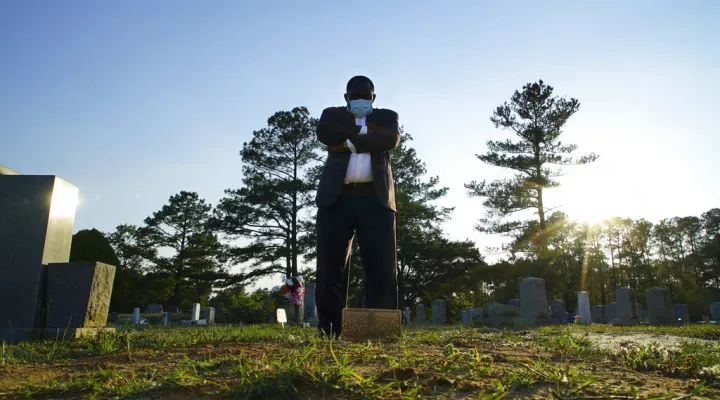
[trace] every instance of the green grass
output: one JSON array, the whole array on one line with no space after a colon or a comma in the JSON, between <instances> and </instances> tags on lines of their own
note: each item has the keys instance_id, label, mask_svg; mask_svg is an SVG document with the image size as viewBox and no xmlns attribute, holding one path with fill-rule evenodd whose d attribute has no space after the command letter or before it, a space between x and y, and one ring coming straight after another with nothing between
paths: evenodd
<instances>
[{"instance_id":1,"label":"green grass","mask_svg":"<svg viewBox=\"0 0 720 400\"><path fill-rule=\"evenodd\" d=\"M456 398L498 399L527 394L559 399L604 398L650 398L628 386L609 383L606 371L612 364L640 374L658 374L662 377L698 380L691 390L697 395L720 396L720 348L717 344L685 343L673 350L650 346L629 346L616 351L599 350L587 337L577 333L601 331L591 327L549 327L531 330L503 330L454 327L407 330L399 340L387 342L346 343L315 338L311 329L263 325L259 326L224 326L149 328L102 335L92 339L71 341L48 340L1 345L0 350L0 376L4 366L19 368L43 365L48 369L59 368L71 361L86 366L82 372L26 382L20 388L4 393L0 385L0 396L54 398L68 395L90 398L126 398L155 395L171 397L174 392L205 394L226 398L363 398L367 399ZM686 330L688 337L699 337L700 330ZM612 333L628 332L628 328L609 328ZM702 334L715 334L706 328Z\"/></svg>"}]
</instances>

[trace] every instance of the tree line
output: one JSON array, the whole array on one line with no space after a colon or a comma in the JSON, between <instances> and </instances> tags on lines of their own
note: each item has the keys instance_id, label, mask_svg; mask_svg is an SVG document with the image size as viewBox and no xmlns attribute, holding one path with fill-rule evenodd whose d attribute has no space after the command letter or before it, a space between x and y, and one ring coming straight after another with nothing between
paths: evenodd
<instances>
[{"instance_id":1,"label":"tree line","mask_svg":"<svg viewBox=\"0 0 720 400\"><path fill-rule=\"evenodd\" d=\"M551 212L543 201L544 191L558 186L562 166L587 164L599 158L595 153L571 158L577 146L560 142L563 126L579 108L579 100L554 96L552 87L540 81L526 85L492 113L493 125L509 131L513 139L487 142L487 152L476 157L484 163L516 172L514 176L493 181L475 181L465 184L468 195L482 198L485 214L475 227L478 231L503 235L511 239L503 249L508 258L488 266L474 242L450 240L440 227L455 210L435 204L449 192L437 176L428 176L425 164L412 147L412 134L402 131L401 145L391 153L396 190L399 293L403 306L440 297L448 300L450 316L460 309L491 301L504 301L517 295L518 281L527 276L545 277L551 298L564 298L570 305L577 289L589 290L597 303L609 303L616 287L629 286L641 290L657 285L668 287L680 296L720 286L720 210L713 209L699 217L672 218L656 223L615 218L597 226L572 222L561 212ZM301 268L302 261L311 266L315 257L314 194L324 162L324 147L315 137L316 120L305 107L276 112L239 152L243 162L241 188L229 188L214 207L193 191L180 191L139 225L121 224L113 232L81 231L73 239L71 260L103 261L118 266L110 309L120 311L157 302L169 308L187 309L197 301L248 314L251 305L264 310L273 308L267 289L249 293L244 289L261 277L302 275L311 281L314 267ZM350 304L363 305L363 275L358 251L355 247L347 273ZM245 318L258 322L259 312Z\"/></svg>"}]
</instances>

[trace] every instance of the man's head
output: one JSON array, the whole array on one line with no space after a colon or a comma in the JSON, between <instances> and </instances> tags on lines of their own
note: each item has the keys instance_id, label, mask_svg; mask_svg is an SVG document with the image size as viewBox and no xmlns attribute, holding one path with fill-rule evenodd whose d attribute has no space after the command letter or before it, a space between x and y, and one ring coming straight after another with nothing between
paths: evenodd
<instances>
[{"instance_id":1,"label":"man's head","mask_svg":"<svg viewBox=\"0 0 720 400\"><path fill-rule=\"evenodd\" d=\"M375 98L373 82L368 78L364 76L355 76L349 80L346 87L345 99L348 103L353 100L369 100L374 102Z\"/></svg>"},{"instance_id":2,"label":"man's head","mask_svg":"<svg viewBox=\"0 0 720 400\"><path fill-rule=\"evenodd\" d=\"M372 112L372 104L375 100L374 85L370 79L364 76L355 76L348 81L346 89L345 99L348 105L348 110L353 113L356 117L364 117Z\"/></svg>"}]
</instances>

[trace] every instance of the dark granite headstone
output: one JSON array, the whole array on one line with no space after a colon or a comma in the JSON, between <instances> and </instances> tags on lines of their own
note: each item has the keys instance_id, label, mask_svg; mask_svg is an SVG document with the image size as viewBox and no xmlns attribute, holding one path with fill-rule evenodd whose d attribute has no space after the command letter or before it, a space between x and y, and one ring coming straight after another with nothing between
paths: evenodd
<instances>
[{"instance_id":1,"label":"dark granite headstone","mask_svg":"<svg viewBox=\"0 0 720 400\"><path fill-rule=\"evenodd\" d=\"M77 188L54 176L0 175L0 304L4 305L0 318L0 329L43 328L45 323L46 263L67 262L69 258L76 203L78 195Z\"/></svg>"},{"instance_id":2,"label":"dark granite headstone","mask_svg":"<svg viewBox=\"0 0 720 400\"><path fill-rule=\"evenodd\" d=\"M150 304L146 306L145 313L148 314L159 314L163 312L163 306L159 304Z\"/></svg>"},{"instance_id":3,"label":"dark granite headstone","mask_svg":"<svg viewBox=\"0 0 720 400\"><path fill-rule=\"evenodd\" d=\"M106 327L108 312L113 285L115 270L114 266L101 263L77 262L75 263L53 263L48 265L47 297L48 301L47 327L54 328L68 327L72 328L87 327Z\"/></svg>"}]
</instances>

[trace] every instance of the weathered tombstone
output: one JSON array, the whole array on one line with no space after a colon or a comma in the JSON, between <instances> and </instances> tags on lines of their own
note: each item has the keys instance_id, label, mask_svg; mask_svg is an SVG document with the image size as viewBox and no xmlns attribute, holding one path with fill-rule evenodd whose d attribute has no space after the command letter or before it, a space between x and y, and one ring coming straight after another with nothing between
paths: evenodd
<instances>
[{"instance_id":1,"label":"weathered tombstone","mask_svg":"<svg viewBox=\"0 0 720 400\"><path fill-rule=\"evenodd\" d=\"M418 324L424 324L425 322L425 309L424 304L420 303L416 304L416 314L415 323Z\"/></svg>"},{"instance_id":2,"label":"weathered tombstone","mask_svg":"<svg viewBox=\"0 0 720 400\"><path fill-rule=\"evenodd\" d=\"M648 323L651 325L672 325L676 324L672 309L671 296L670 292L664 288L656 288L649 289L646 295L648 311Z\"/></svg>"},{"instance_id":3,"label":"weathered tombstone","mask_svg":"<svg viewBox=\"0 0 720 400\"><path fill-rule=\"evenodd\" d=\"M431 323L434 325L445 325L447 322L447 305L445 300L440 299L436 299L431 302Z\"/></svg>"},{"instance_id":4,"label":"weathered tombstone","mask_svg":"<svg viewBox=\"0 0 720 400\"><path fill-rule=\"evenodd\" d=\"M318 325L318 317L315 296L316 282L307 282L305 286L306 293L304 300L304 321L314 327Z\"/></svg>"},{"instance_id":5,"label":"weathered tombstone","mask_svg":"<svg viewBox=\"0 0 720 400\"><path fill-rule=\"evenodd\" d=\"M191 317L191 321L198 321L200 318L200 309L201 305L198 303L194 303L192 307Z\"/></svg>"},{"instance_id":6,"label":"weathered tombstone","mask_svg":"<svg viewBox=\"0 0 720 400\"><path fill-rule=\"evenodd\" d=\"M461 315L461 324L464 325L468 325L469 321L469 317L468 312L467 310L462 310Z\"/></svg>"},{"instance_id":7,"label":"weathered tombstone","mask_svg":"<svg viewBox=\"0 0 720 400\"><path fill-rule=\"evenodd\" d=\"M146 306L145 313L148 314L159 314L163 312L163 308L162 305L158 304L150 304Z\"/></svg>"},{"instance_id":8,"label":"weathered tombstone","mask_svg":"<svg viewBox=\"0 0 720 400\"><path fill-rule=\"evenodd\" d=\"M602 324L606 322L605 319L605 307L601 305L596 305L591 307L591 315L592 323L595 324Z\"/></svg>"},{"instance_id":9,"label":"weathered tombstone","mask_svg":"<svg viewBox=\"0 0 720 400\"><path fill-rule=\"evenodd\" d=\"M636 303L636 310L639 322L644 322L646 319L646 313L644 308L641 303Z\"/></svg>"},{"instance_id":10,"label":"weathered tombstone","mask_svg":"<svg viewBox=\"0 0 720 400\"><path fill-rule=\"evenodd\" d=\"M410 308L408 307L406 307L404 311L404 321L406 325L409 325L411 321L411 315Z\"/></svg>"},{"instance_id":11,"label":"weathered tombstone","mask_svg":"<svg viewBox=\"0 0 720 400\"><path fill-rule=\"evenodd\" d=\"M676 304L672 304L672 308L673 312L675 318L679 324L690 324L689 309L687 304L674 303Z\"/></svg>"},{"instance_id":12,"label":"weathered tombstone","mask_svg":"<svg viewBox=\"0 0 720 400\"><path fill-rule=\"evenodd\" d=\"M170 324L172 316L172 313L168 312L164 312L163 323L164 326L166 326Z\"/></svg>"},{"instance_id":13,"label":"weathered tombstone","mask_svg":"<svg viewBox=\"0 0 720 400\"><path fill-rule=\"evenodd\" d=\"M615 325L621 325L625 326L630 325L635 325L639 323L639 320L636 307L637 301L636 295L633 289L627 288L618 288L616 291L616 314L613 323Z\"/></svg>"},{"instance_id":14,"label":"weathered tombstone","mask_svg":"<svg viewBox=\"0 0 720 400\"><path fill-rule=\"evenodd\" d=\"M614 324L616 316L617 316L617 303L613 302L607 304L604 309L605 315L605 320L607 324Z\"/></svg>"},{"instance_id":15,"label":"weathered tombstone","mask_svg":"<svg viewBox=\"0 0 720 400\"><path fill-rule=\"evenodd\" d=\"M104 328L107 323L108 312L114 279L115 267L107 264L90 262L77 262L73 263L52 263L47 265L47 328L71 328L75 329L88 328Z\"/></svg>"},{"instance_id":16,"label":"weathered tombstone","mask_svg":"<svg viewBox=\"0 0 720 400\"><path fill-rule=\"evenodd\" d=\"M100 269L112 274L114 279L114 267L107 268L90 263L72 264L77 267L82 266L80 271L70 271L58 265L68 264L76 209L79 191L76 187L55 176L31 176L21 175L3 166L0 170L0 271L0 304L5 305L0 316L0 339L22 340L36 334L55 334L59 331L66 337L77 337L113 329L105 327L108 309L101 310L102 300L112 293L98 293L106 287L80 287L69 281L51 282L54 297L60 291L78 289L89 296L84 301L71 293L66 299L53 298L55 306L52 310L52 317L48 321L48 265L54 264L53 279L61 272L60 278L64 279L77 274L85 285L101 275Z\"/></svg>"},{"instance_id":17,"label":"weathered tombstone","mask_svg":"<svg viewBox=\"0 0 720 400\"><path fill-rule=\"evenodd\" d=\"M508 300L508 305L511 305L517 307L521 307L521 300L516 298L515 298Z\"/></svg>"},{"instance_id":18,"label":"weathered tombstone","mask_svg":"<svg viewBox=\"0 0 720 400\"><path fill-rule=\"evenodd\" d=\"M132 323L133 325L137 325L140 324L140 308L134 308L133 313L132 319Z\"/></svg>"},{"instance_id":19,"label":"weathered tombstone","mask_svg":"<svg viewBox=\"0 0 720 400\"><path fill-rule=\"evenodd\" d=\"M213 307L206 307L204 311L204 318L207 322L207 324L214 324L215 322L215 308Z\"/></svg>"},{"instance_id":20,"label":"weathered tombstone","mask_svg":"<svg viewBox=\"0 0 720 400\"><path fill-rule=\"evenodd\" d=\"M530 326L536 326L549 324L551 322L548 311L545 283L544 279L532 277L527 277L520 282L521 317L522 321L517 321L518 324Z\"/></svg>"},{"instance_id":21,"label":"weathered tombstone","mask_svg":"<svg viewBox=\"0 0 720 400\"><path fill-rule=\"evenodd\" d=\"M578 307L579 323L581 324L588 325L592 323L591 309L590 308L589 293L585 291L579 291L578 294Z\"/></svg>"},{"instance_id":22,"label":"weathered tombstone","mask_svg":"<svg viewBox=\"0 0 720 400\"><path fill-rule=\"evenodd\" d=\"M720 302L714 302L710 304L710 311L711 319L715 321L720 321Z\"/></svg>"},{"instance_id":23,"label":"weathered tombstone","mask_svg":"<svg viewBox=\"0 0 720 400\"><path fill-rule=\"evenodd\" d=\"M566 322L567 313L565 304L564 300L554 300L551 304L551 318L557 321L561 324L565 324Z\"/></svg>"}]
</instances>

